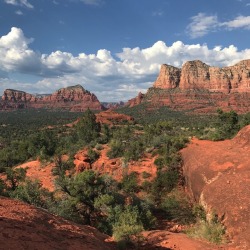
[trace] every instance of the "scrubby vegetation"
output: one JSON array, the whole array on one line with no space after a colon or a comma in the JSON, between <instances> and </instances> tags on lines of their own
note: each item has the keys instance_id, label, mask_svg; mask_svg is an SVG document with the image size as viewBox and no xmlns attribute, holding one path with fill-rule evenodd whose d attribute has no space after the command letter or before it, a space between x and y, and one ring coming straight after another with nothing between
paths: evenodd
<instances>
[{"instance_id":1,"label":"scrubby vegetation","mask_svg":"<svg viewBox=\"0 0 250 250\"><path fill-rule=\"evenodd\" d=\"M225 232L225 228L222 224L218 219L216 215L212 215L214 216L209 220L204 219L199 219L192 227L187 230L187 234L194 238L205 239L216 244L225 243L226 241Z\"/></svg>"},{"instance_id":2,"label":"scrubby vegetation","mask_svg":"<svg viewBox=\"0 0 250 250\"><path fill-rule=\"evenodd\" d=\"M209 240L219 242L224 232L218 221L207 222L202 209L188 199L183 191L182 160L179 152L188 142L190 137L195 135L205 139L221 140L232 137L243 126L250 123L250 115L238 116L234 111L228 112L218 111L216 116L199 117L171 111L166 108L162 108L145 116L144 109L139 106L132 110L123 109L119 111L132 114L137 118L135 124L110 126L97 124L94 114L89 110L82 114L41 111L33 111L34 118L27 111L1 114L0 121L0 171L3 177L0 181L0 194L19 199L42 208L76 222L91 225L110 235L114 236L116 240L125 243L131 239L131 235L138 235L141 231L155 227L157 220L157 214L162 213L164 218L182 224L191 224L198 223L197 230L205 231L207 236L202 236ZM78 150L86 148L91 166L99 157L99 152L106 143L109 148L108 155L110 159L120 157L123 163L122 169L123 175L119 183L107 175L102 175L92 170L86 170L76 175L73 162L73 157ZM28 160L38 158L44 162L53 161L56 166L53 170L53 174L56 178L57 189L53 192L44 189L39 182L27 178L25 169L13 167ZM156 157L155 164L157 168L156 178L151 179L151 173L143 172L143 181L139 182L137 172L128 173L127 166L129 162L139 160L146 152ZM79 116L79 122L73 126L61 126L76 120ZM68 162L62 159L63 153L69 156ZM190 234L198 234L196 231Z\"/></svg>"}]
</instances>

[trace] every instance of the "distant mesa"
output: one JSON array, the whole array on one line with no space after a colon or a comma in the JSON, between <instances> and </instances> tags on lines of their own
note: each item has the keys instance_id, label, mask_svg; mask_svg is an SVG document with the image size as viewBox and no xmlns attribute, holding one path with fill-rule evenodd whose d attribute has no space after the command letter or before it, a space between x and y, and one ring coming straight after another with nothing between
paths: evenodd
<instances>
[{"instance_id":1,"label":"distant mesa","mask_svg":"<svg viewBox=\"0 0 250 250\"><path fill-rule=\"evenodd\" d=\"M199 60L186 62L181 69L170 65L164 64L161 67L160 72L152 88L149 89L146 94L139 93L138 96L128 101L127 105L132 107L141 103L146 102L153 107L167 106L172 109L185 111L190 110L201 113L213 112L219 107L220 107L226 110L234 110L242 113L250 111L250 60L243 60L233 66L221 68L217 67L212 67Z\"/></svg>"},{"instance_id":2,"label":"distant mesa","mask_svg":"<svg viewBox=\"0 0 250 250\"><path fill-rule=\"evenodd\" d=\"M20 90L8 89L5 90L2 96L2 100L0 102L0 110L7 110L27 108L37 108L60 109L74 111L80 111L78 112L84 111L89 108L93 110L103 110L104 108L101 104L96 96L92 93L84 89L81 85L69 86L71 87L62 88L58 90L52 94L40 95L33 95Z\"/></svg>"}]
</instances>

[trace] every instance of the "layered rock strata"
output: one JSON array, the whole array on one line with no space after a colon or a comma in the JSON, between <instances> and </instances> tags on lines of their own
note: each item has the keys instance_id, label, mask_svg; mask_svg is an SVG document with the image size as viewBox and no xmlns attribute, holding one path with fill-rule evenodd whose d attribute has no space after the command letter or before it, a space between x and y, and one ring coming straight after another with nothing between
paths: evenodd
<instances>
[{"instance_id":1,"label":"layered rock strata","mask_svg":"<svg viewBox=\"0 0 250 250\"><path fill-rule=\"evenodd\" d=\"M4 92L2 96L2 100L0 103L0 109L5 109L30 108L55 108L68 110L75 111L84 111L88 108L95 110L102 110L103 108L101 104L95 95L86 90L80 85L62 88L50 95L35 95L29 94L25 92L17 90L7 89Z\"/></svg>"},{"instance_id":2,"label":"layered rock strata","mask_svg":"<svg viewBox=\"0 0 250 250\"><path fill-rule=\"evenodd\" d=\"M168 65L164 64L161 68L160 73L158 77L153 86L153 87L157 88L166 89L171 89L179 87L181 90L204 89L211 91L221 92L225 93L236 92L250 92L250 60L244 60L240 62L233 66L221 68L216 67L212 67L198 60L186 62L181 69Z\"/></svg>"},{"instance_id":3,"label":"layered rock strata","mask_svg":"<svg viewBox=\"0 0 250 250\"><path fill-rule=\"evenodd\" d=\"M238 112L243 113L250 111L250 60L244 60L233 66L221 68L216 67L212 67L198 60L186 62L181 69L165 64L161 66L159 75L151 88L144 95L140 93L137 97L128 101L127 105L131 107L147 101L149 108L158 108L161 106L169 106L170 109L185 111L189 110L200 113L204 113L215 112L219 107L227 111L232 109Z\"/></svg>"}]
</instances>

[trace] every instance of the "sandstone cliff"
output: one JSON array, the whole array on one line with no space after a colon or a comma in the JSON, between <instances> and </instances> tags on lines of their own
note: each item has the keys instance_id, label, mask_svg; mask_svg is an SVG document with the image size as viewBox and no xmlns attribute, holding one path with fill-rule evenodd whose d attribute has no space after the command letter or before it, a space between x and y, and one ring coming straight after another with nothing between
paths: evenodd
<instances>
[{"instance_id":1,"label":"sandstone cliff","mask_svg":"<svg viewBox=\"0 0 250 250\"><path fill-rule=\"evenodd\" d=\"M167 89L171 89L175 88L179 86L180 78L181 74L181 70L178 68L165 64L164 63L161 67L159 75L155 83L154 82L154 87L157 88Z\"/></svg>"},{"instance_id":2,"label":"sandstone cliff","mask_svg":"<svg viewBox=\"0 0 250 250\"><path fill-rule=\"evenodd\" d=\"M88 108L95 110L102 110L103 108L97 97L92 93L86 90L80 85L70 86L71 87L62 88L50 95L35 95L29 94L25 92L17 90L7 89L4 92L2 96L2 100L0 103L0 109L6 109L29 108L55 108L68 110L75 111L84 111Z\"/></svg>"},{"instance_id":3,"label":"sandstone cliff","mask_svg":"<svg viewBox=\"0 0 250 250\"><path fill-rule=\"evenodd\" d=\"M2 96L2 100L6 101L19 102L19 101L26 102L33 100L34 96L32 96L32 95L25 92L11 89L6 89L3 94Z\"/></svg>"},{"instance_id":4,"label":"sandstone cliff","mask_svg":"<svg viewBox=\"0 0 250 250\"><path fill-rule=\"evenodd\" d=\"M186 62L181 69L166 64L162 65L159 75L153 85L153 88L150 88L144 96L140 94L135 98L128 101L127 105L132 107L146 101L151 108L158 108L161 106L168 106L172 109L185 111L190 110L202 113L215 112L218 107L222 108L225 110L234 110L241 113L250 112L250 60L244 60L233 66L221 68L216 67L212 67L198 60Z\"/></svg>"},{"instance_id":5,"label":"sandstone cliff","mask_svg":"<svg viewBox=\"0 0 250 250\"><path fill-rule=\"evenodd\" d=\"M159 75L153 86L156 88L166 89L170 89L178 87L183 90L188 89L203 89L227 93L234 91L241 92L250 92L250 60L244 60L231 67L217 68L219 67L212 67L198 60L186 62L181 69L172 66L166 65L162 65Z\"/></svg>"}]
</instances>

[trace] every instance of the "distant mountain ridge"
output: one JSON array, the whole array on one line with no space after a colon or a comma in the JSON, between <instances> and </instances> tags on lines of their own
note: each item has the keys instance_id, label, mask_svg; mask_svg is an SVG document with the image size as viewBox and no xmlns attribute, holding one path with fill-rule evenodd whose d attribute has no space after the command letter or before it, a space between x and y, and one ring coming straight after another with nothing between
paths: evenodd
<instances>
[{"instance_id":1,"label":"distant mountain ridge","mask_svg":"<svg viewBox=\"0 0 250 250\"><path fill-rule=\"evenodd\" d=\"M2 96L2 100L0 102L0 110L8 110L30 108L37 108L60 109L74 111L84 111L88 108L95 110L103 110L104 108L101 104L96 96L92 93L85 89L80 85L76 85L63 88L60 89L51 94L41 95L33 95L20 90L8 89L5 90Z\"/></svg>"},{"instance_id":2,"label":"distant mountain ridge","mask_svg":"<svg viewBox=\"0 0 250 250\"><path fill-rule=\"evenodd\" d=\"M162 65L158 76L152 87L144 94L139 93L138 96L128 101L127 105L132 107L141 103L146 102L149 104L150 108L158 108L161 106L167 106L175 110L192 110L195 112L201 113L214 112L218 107L228 110L232 109L241 113L250 112L250 60L243 60L233 66L221 68L217 67L212 67L198 60L186 62L181 69L165 64Z\"/></svg>"}]
</instances>

